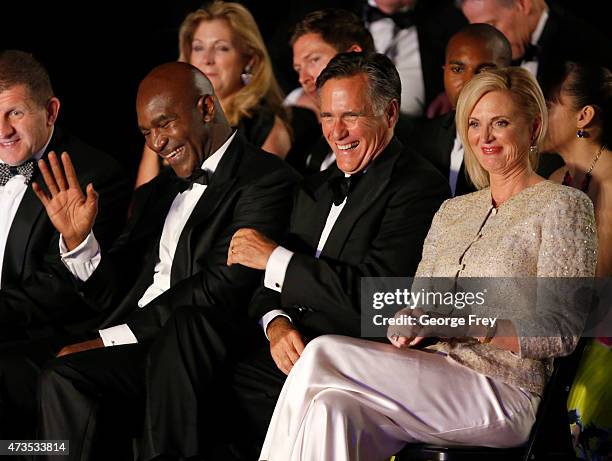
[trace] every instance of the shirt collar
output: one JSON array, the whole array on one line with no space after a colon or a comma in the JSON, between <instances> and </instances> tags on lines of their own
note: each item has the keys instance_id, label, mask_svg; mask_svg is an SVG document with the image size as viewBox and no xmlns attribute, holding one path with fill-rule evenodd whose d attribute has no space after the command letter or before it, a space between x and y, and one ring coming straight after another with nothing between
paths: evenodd
<instances>
[{"instance_id":1,"label":"shirt collar","mask_svg":"<svg viewBox=\"0 0 612 461\"><path fill-rule=\"evenodd\" d=\"M540 17L537 25L531 37L530 43L533 45L537 45L543 32L546 23L549 16L548 9L545 9L542 13Z\"/></svg>"},{"instance_id":2,"label":"shirt collar","mask_svg":"<svg viewBox=\"0 0 612 461\"><path fill-rule=\"evenodd\" d=\"M224 144L220 147L210 156L202 163L201 169L206 170L211 177L213 175L220 161L224 154L227 150L230 144L237 134L235 130L230 137L226 140Z\"/></svg>"},{"instance_id":3,"label":"shirt collar","mask_svg":"<svg viewBox=\"0 0 612 461\"><path fill-rule=\"evenodd\" d=\"M368 5L372 7L379 8L377 4L376 0L368 0ZM400 13L398 12L403 12L411 10L411 6L409 5L401 8L396 12Z\"/></svg>"}]
</instances>

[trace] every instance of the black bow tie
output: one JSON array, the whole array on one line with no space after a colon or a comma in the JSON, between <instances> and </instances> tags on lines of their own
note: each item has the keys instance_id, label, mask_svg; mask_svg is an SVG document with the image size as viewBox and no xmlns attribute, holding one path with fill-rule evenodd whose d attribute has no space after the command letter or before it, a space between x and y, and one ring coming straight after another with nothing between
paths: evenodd
<instances>
[{"instance_id":1,"label":"black bow tie","mask_svg":"<svg viewBox=\"0 0 612 461\"><path fill-rule=\"evenodd\" d=\"M512 61L512 66L520 66L522 63L537 60L539 53L539 47L530 43L526 48L525 52L521 58Z\"/></svg>"},{"instance_id":2,"label":"black bow tie","mask_svg":"<svg viewBox=\"0 0 612 461\"><path fill-rule=\"evenodd\" d=\"M361 172L347 177L343 175L334 177L329 180L329 186L332 192L333 202L336 206L340 205L348 196L354 189L359 180L363 176L363 172Z\"/></svg>"},{"instance_id":3,"label":"black bow tie","mask_svg":"<svg viewBox=\"0 0 612 461\"><path fill-rule=\"evenodd\" d=\"M17 175L21 175L25 177L25 183L29 184L35 172L36 168L36 164L34 160L29 160L17 166L11 166L5 163L0 163L0 186L6 185L9 180L13 177Z\"/></svg>"},{"instance_id":4,"label":"black bow tie","mask_svg":"<svg viewBox=\"0 0 612 461\"><path fill-rule=\"evenodd\" d=\"M376 7L366 4L364 7L364 17L366 23L370 24L381 19L389 18L392 19L396 26L400 29L407 29L415 24L414 15L412 10L403 11L392 14L391 15L383 12Z\"/></svg>"},{"instance_id":5,"label":"black bow tie","mask_svg":"<svg viewBox=\"0 0 612 461\"><path fill-rule=\"evenodd\" d=\"M208 185L209 180L207 171L203 169L196 169L188 178L187 176L186 180L192 183L197 183L203 185Z\"/></svg>"},{"instance_id":6,"label":"black bow tie","mask_svg":"<svg viewBox=\"0 0 612 461\"><path fill-rule=\"evenodd\" d=\"M208 172L205 170L198 168L189 176L184 178L180 178L184 187L183 186L183 190L185 190L195 183L203 185L208 185L209 181Z\"/></svg>"}]
</instances>

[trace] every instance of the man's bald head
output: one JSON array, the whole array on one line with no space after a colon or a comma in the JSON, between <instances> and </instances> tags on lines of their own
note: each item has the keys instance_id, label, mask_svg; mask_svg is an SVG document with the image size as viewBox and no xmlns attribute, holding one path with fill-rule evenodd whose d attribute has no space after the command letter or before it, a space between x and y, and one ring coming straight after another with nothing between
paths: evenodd
<instances>
[{"instance_id":1,"label":"man's bald head","mask_svg":"<svg viewBox=\"0 0 612 461\"><path fill-rule=\"evenodd\" d=\"M492 24L503 33L511 44L513 59L519 59L523 56L535 30L542 14L548 8L544 0L461 0L461 10L470 23L483 23Z\"/></svg>"},{"instance_id":2,"label":"man's bald head","mask_svg":"<svg viewBox=\"0 0 612 461\"><path fill-rule=\"evenodd\" d=\"M137 100L137 109L141 102L161 93L168 93L176 97L183 97L193 100L201 96L210 95L214 95L214 90L212 84L205 75L194 66L190 64L182 62L170 62L155 67L142 81L139 86Z\"/></svg>"},{"instance_id":3,"label":"man's bald head","mask_svg":"<svg viewBox=\"0 0 612 461\"><path fill-rule=\"evenodd\" d=\"M510 44L502 32L490 25L483 23L474 23L466 26L452 36L447 45L446 50L446 56L448 56L449 51L459 40L467 40L475 44L479 44L490 53L496 63L500 67L506 67L511 65L512 57L512 50Z\"/></svg>"},{"instance_id":4,"label":"man's bald head","mask_svg":"<svg viewBox=\"0 0 612 461\"><path fill-rule=\"evenodd\" d=\"M470 24L451 37L447 46L444 69L444 84L446 93L453 107L455 107L461 90L466 83L475 75L487 69L506 67L511 64L512 53L510 44L503 34L494 27L487 24Z\"/></svg>"},{"instance_id":5,"label":"man's bald head","mask_svg":"<svg viewBox=\"0 0 612 461\"><path fill-rule=\"evenodd\" d=\"M164 158L179 176L187 177L197 168L225 142L231 133L231 129L215 96L212 85L206 76L194 66L181 62L172 62L155 67L143 80L139 86L136 102L139 128L145 137L147 146Z\"/></svg>"}]
</instances>

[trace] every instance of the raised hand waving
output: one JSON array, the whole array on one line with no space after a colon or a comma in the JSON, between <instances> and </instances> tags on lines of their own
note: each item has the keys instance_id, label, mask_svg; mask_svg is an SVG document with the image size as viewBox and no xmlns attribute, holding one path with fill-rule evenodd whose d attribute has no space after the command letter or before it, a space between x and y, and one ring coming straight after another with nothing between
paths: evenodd
<instances>
[{"instance_id":1,"label":"raised hand waving","mask_svg":"<svg viewBox=\"0 0 612 461\"><path fill-rule=\"evenodd\" d=\"M44 206L49 217L54 226L62 235L67 247L70 251L83 242L92 229L98 210L98 195L91 183L87 185L86 196L79 185L74 167L67 152L61 154L61 165L55 153L51 151L48 156L49 167L44 160L39 160L38 165L50 195L45 192L36 182L32 183L33 190Z\"/></svg>"}]
</instances>

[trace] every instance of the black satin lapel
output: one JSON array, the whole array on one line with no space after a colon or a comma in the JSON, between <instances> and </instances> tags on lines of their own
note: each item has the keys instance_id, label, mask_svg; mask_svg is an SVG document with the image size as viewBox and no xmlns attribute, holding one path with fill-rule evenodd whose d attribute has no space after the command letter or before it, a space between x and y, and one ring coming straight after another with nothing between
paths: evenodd
<instances>
[{"instance_id":1,"label":"black satin lapel","mask_svg":"<svg viewBox=\"0 0 612 461\"><path fill-rule=\"evenodd\" d=\"M441 118L435 138L432 142L434 142L436 146L435 152L438 157L438 164L442 166L442 171L444 175L448 177L450 169L450 158L456 136L456 130L454 120L454 111L445 115Z\"/></svg>"},{"instance_id":2,"label":"black satin lapel","mask_svg":"<svg viewBox=\"0 0 612 461\"><path fill-rule=\"evenodd\" d=\"M435 51L435 47L430 43L432 39L426 32L422 26L417 25L417 32L419 44L419 54L421 58L421 69L423 73L423 79L425 88L425 104L428 104L435 96L432 90L438 87L437 83L440 79L441 71L440 73L439 65L433 58L438 55Z\"/></svg>"},{"instance_id":3,"label":"black satin lapel","mask_svg":"<svg viewBox=\"0 0 612 461\"><path fill-rule=\"evenodd\" d=\"M28 186L15 216L8 235L5 250L2 271L2 284L19 281L24 269L25 257L27 246L35 227L40 219L45 219L44 207L34 193L30 185Z\"/></svg>"},{"instance_id":4,"label":"black satin lapel","mask_svg":"<svg viewBox=\"0 0 612 461\"><path fill-rule=\"evenodd\" d=\"M299 208L300 214L293 213L291 227L293 233L298 235L309 247L308 251L314 247L315 250L323 230L332 205L332 193L329 184L329 179L343 174L334 163L330 168L307 179L303 186L305 194L300 199L300 203L294 205L295 209Z\"/></svg>"},{"instance_id":5,"label":"black satin lapel","mask_svg":"<svg viewBox=\"0 0 612 461\"><path fill-rule=\"evenodd\" d=\"M455 196L462 195L476 191L475 187L468 178L466 174L465 168L465 164L466 163L462 162L461 167L458 174L456 187L455 192Z\"/></svg>"},{"instance_id":6,"label":"black satin lapel","mask_svg":"<svg viewBox=\"0 0 612 461\"><path fill-rule=\"evenodd\" d=\"M181 234L173 260L171 272L171 285L191 275L193 258L192 249L193 229L206 221L223 201L223 200L232 189L238 178L233 178L222 182L215 182L207 187L188 220Z\"/></svg>"},{"instance_id":7,"label":"black satin lapel","mask_svg":"<svg viewBox=\"0 0 612 461\"><path fill-rule=\"evenodd\" d=\"M239 175L239 168L242 162L245 140L242 134L238 131L220 160L208 186L194 209L181 234L173 260L171 272L171 285L191 275L193 258L192 251L192 236L194 228L205 221L212 214L235 184Z\"/></svg>"},{"instance_id":8,"label":"black satin lapel","mask_svg":"<svg viewBox=\"0 0 612 461\"><path fill-rule=\"evenodd\" d=\"M388 148L388 151L381 155L387 155L387 158L380 158L381 162L371 166L357 185L355 189L349 196L346 203L331 232L324 246L322 253L332 259L339 259L341 252L352 229L359 217L369 209L388 185L394 165L400 153L400 147L399 143L392 141Z\"/></svg>"},{"instance_id":9,"label":"black satin lapel","mask_svg":"<svg viewBox=\"0 0 612 461\"><path fill-rule=\"evenodd\" d=\"M537 73L537 78L538 82L547 81L549 78L548 71L552 68L553 73L558 71L554 63L557 61L564 62L567 58L561 60L564 50L559 48L559 44L554 42L558 39L561 26L560 21L560 16L563 15L563 9L557 5L551 5L548 18L545 24L539 39L537 45L540 50L547 50L543 53L537 53L538 66Z\"/></svg>"},{"instance_id":10,"label":"black satin lapel","mask_svg":"<svg viewBox=\"0 0 612 461\"><path fill-rule=\"evenodd\" d=\"M310 240L312 247L316 250L319 240L325 226L332 204L332 193L327 182L320 185L320 190L317 191L314 202L309 209L300 208L300 216L297 217L302 225L300 227L302 233L309 236L307 240Z\"/></svg>"},{"instance_id":11,"label":"black satin lapel","mask_svg":"<svg viewBox=\"0 0 612 461\"><path fill-rule=\"evenodd\" d=\"M115 242L113 246L117 246L121 244L130 244L123 239L137 240L145 236L153 236L157 231L159 239L161 235L165 219L176 197L185 188L180 180L172 173L161 173L168 175L163 178L156 178L155 188L142 199L135 200L132 215L128 221L127 226ZM151 185L148 184L142 187L148 187Z\"/></svg>"}]
</instances>

